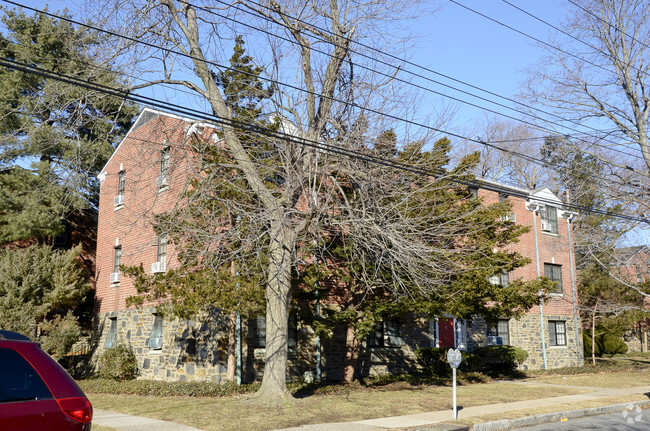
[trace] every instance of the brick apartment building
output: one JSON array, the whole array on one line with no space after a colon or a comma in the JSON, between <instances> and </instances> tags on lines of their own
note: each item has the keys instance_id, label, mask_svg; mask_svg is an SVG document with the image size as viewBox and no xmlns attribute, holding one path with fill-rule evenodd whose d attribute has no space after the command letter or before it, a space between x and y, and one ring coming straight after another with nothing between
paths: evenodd
<instances>
[{"instance_id":1,"label":"brick apartment building","mask_svg":"<svg viewBox=\"0 0 650 431\"><path fill-rule=\"evenodd\" d=\"M120 273L120 265L143 265L147 272L162 272L177 265L174 248L152 230L153 216L174 206L189 177L199 171L201 161L191 149L197 135L207 142L219 143L215 127L146 108L100 173L101 183L97 248L96 296L99 325L97 353L118 343L129 344L136 354L142 378L171 380L200 380L219 381L225 377L227 360L223 347L224 329L198 321L164 318L155 314L155 304L137 309L126 307L125 299L136 293L132 281ZM366 343L358 368L362 374L402 371L414 365L414 351L420 347L457 347L470 350L477 346L489 344L511 344L527 350L530 356L523 366L528 369L549 368L581 364L579 326L575 310L575 278L570 234L572 213L562 210L562 202L547 189L531 191L486 182L477 192L486 203L508 198L513 202L512 222L535 227L511 248L532 260L531 264L490 280L497 284L503 284L515 279L529 280L544 275L558 282L557 292L547 293L547 300L519 319L504 320L492 328L478 318L468 324L449 315L430 320L417 318L418 324L403 319L400 325L386 321ZM316 341L311 329L299 323L289 334L290 373L295 379L316 370ZM244 381L259 377L263 358L263 319L256 319L244 326L242 360ZM331 339L321 341L323 379L337 380L342 377L344 335L335 332ZM497 187L502 193L488 191Z\"/></svg>"}]
</instances>

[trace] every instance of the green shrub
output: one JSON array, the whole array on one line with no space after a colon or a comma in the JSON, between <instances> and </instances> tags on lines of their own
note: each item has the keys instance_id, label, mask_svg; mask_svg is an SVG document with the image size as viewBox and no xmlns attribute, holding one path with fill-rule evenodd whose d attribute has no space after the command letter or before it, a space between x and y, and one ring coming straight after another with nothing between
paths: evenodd
<instances>
[{"instance_id":1,"label":"green shrub","mask_svg":"<svg viewBox=\"0 0 650 431\"><path fill-rule=\"evenodd\" d=\"M423 371L428 374L435 375L443 377L451 375L451 368L446 359L447 349L443 348L434 348L431 347L427 348L418 348L416 351L416 357L417 363L421 366Z\"/></svg>"},{"instance_id":2,"label":"green shrub","mask_svg":"<svg viewBox=\"0 0 650 431\"><path fill-rule=\"evenodd\" d=\"M504 375L511 375L515 373L520 365L528 358L528 352L520 348L507 345L499 346L486 346L475 349L473 353L477 358L475 366L472 370L481 372L491 376Z\"/></svg>"},{"instance_id":3,"label":"green shrub","mask_svg":"<svg viewBox=\"0 0 650 431\"><path fill-rule=\"evenodd\" d=\"M627 346L621 338L615 334L611 333L602 333L596 335L595 355L600 357L606 355L623 354L627 352L628 348ZM586 330L583 334L583 342L584 352L587 357L591 356L592 352L592 342L591 333Z\"/></svg>"},{"instance_id":4,"label":"green shrub","mask_svg":"<svg viewBox=\"0 0 650 431\"><path fill-rule=\"evenodd\" d=\"M121 344L103 351L98 360L98 373L101 378L122 381L135 379L138 374L137 359L135 355L129 347Z\"/></svg>"},{"instance_id":5,"label":"green shrub","mask_svg":"<svg viewBox=\"0 0 650 431\"><path fill-rule=\"evenodd\" d=\"M603 354L611 355L618 354L622 354L627 353L628 347L623 340L619 337L613 334L608 333L604 335L602 342L603 348Z\"/></svg>"}]
</instances>

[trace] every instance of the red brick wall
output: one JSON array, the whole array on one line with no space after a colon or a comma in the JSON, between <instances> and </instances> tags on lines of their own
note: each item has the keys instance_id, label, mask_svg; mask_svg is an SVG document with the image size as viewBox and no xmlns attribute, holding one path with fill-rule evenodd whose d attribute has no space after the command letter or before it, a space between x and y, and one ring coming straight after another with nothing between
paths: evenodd
<instances>
[{"instance_id":1,"label":"red brick wall","mask_svg":"<svg viewBox=\"0 0 650 431\"><path fill-rule=\"evenodd\" d=\"M515 215L517 225L531 226L530 231L521 236L519 242L510 245L510 250L517 252L531 260L529 264L521 268L516 269L511 275L511 279L531 280L538 277L537 268L534 223L537 228L537 240L539 252L539 267L540 275L544 277L544 263L562 265L562 281L563 293L559 295L549 293L547 301L543 305L544 315L573 315L571 258L569 253L573 253L573 247L569 243L567 220L559 215L563 212L558 208L558 235L542 232L540 214L535 214L526 208L526 199L514 196L508 197L512 204L512 211ZM479 193L485 204L490 204L498 201L498 193L481 189ZM534 306L528 313L539 314L539 306Z\"/></svg>"},{"instance_id":2,"label":"red brick wall","mask_svg":"<svg viewBox=\"0 0 650 431\"><path fill-rule=\"evenodd\" d=\"M105 177L101 183L100 195L96 265L97 304L99 313L124 309L126 298L135 294L135 289L130 279L122 274L119 285L110 284L110 275L113 271L115 244L122 245L122 264L128 266L142 264L147 272L151 272L151 264L157 261L157 237L152 228L153 215L173 208L191 175L198 171L199 161L195 153L191 151L191 139L186 138L186 130L192 123L168 116L159 116L130 132L104 168ZM165 189L158 189L157 178L160 173L161 152L168 145L170 149L170 163L169 186ZM126 181L123 207L115 207L114 202L118 187L118 174L122 168L125 172ZM167 268L171 268L178 264L172 243L167 245ZM203 133L206 137L214 131L206 129Z\"/></svg>"}]
</instances>

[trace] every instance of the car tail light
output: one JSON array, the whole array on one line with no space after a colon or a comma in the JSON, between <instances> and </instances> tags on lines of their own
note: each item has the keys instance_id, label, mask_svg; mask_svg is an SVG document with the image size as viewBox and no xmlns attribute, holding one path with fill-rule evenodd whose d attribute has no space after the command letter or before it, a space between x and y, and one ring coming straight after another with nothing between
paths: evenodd
<instances>
[{"instance_id":1,"label":"car tail light","mask_svg":"<svg viewBox=\"0 0 650 431\"><path fill-rule=\"evenodd\" d=\"M62 411L67 415L79 422L88 423L92 421L92 406L88 399L84 397L77 397L73 398L56 399Z\"/></svg>"}]
</instances>

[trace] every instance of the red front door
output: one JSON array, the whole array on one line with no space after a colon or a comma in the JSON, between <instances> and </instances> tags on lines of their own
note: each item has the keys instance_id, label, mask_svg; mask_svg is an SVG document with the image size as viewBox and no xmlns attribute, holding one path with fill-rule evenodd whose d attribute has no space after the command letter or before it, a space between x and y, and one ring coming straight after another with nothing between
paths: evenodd
<instances>
[{"instance_id":1,"label":"red front door","mask_svg":"<svg viewBox=\"0 0 650 431\"><path fill-rule=\"evenodd\" d=\"M455 342L454 319L452 318L439 318L438 321L439 340L439 344L441 348L455 348Z\"/></svg>"}]
</instances>

